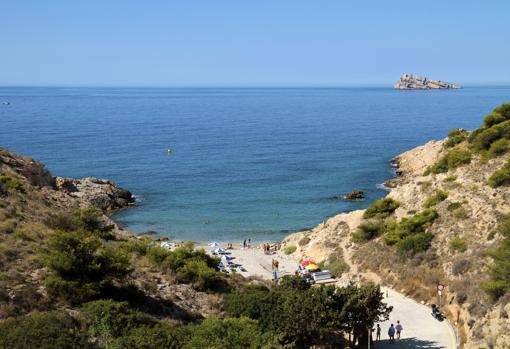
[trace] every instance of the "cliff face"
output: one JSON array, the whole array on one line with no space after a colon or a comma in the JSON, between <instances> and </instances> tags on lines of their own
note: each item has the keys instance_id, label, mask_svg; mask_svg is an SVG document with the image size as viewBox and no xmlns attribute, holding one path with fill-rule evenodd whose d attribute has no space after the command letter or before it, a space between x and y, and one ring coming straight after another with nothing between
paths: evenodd
<instances>
[{"instance_id":1,"label":"cliff face","mask_svg":"<svg viewBox=\"0 0 510 349\"><path fill-rule=\"evenodd\" d=\"M294 257L326 262L332 255L341 256L351 269L341 277L353 280L365 279L387 284L420 301L427 303L438 303L436 286L439 282L448 286L442 303L451 321L455 324L460 338L465 348L493 347L510 348L510 305L507 298L494 305L480 288L480 283L488 278L487 267L491 261L486 252L497 245L501 237L489 238L489 234L495 229L499 216L510 211L510 187L504 186L494 189L487 185L487 178L510 158L509 154L487 161L475 155L471 163L445 173L424 175L425 170L445 154L444 141L433 141L395 157L394 161L398 168L398 176L386 184L392 188L388 196L399 201L400 205L390 219L396 221L424 210L424 202L439 190L448 192L447 199L434 206L439 216L428 230L433 234L432 247L426 252L404 257L397 252L394 246L387 246L380 237L364 243L353 243L352 236L359 226L369 220L363 218L364 210L340 214L333 217L311 230L290 235L284 240L284 244L298 246ZM453 249L453 241L460 240L466 245L464 249Z\"/></svg>"},{"instance_id":2,"label":"cliff face","mask_svg":"<svg viewBox=\"0 0 510 349\"><path fill-rule=\"evenodd\" d=\"M439 80L434 80L419 76L411 74L403 74L393 87L396 89L419 89L423 90L432 89L459 89L460 87L459 85L452 83L446 82Z\"/></svg>"}]
</instances>

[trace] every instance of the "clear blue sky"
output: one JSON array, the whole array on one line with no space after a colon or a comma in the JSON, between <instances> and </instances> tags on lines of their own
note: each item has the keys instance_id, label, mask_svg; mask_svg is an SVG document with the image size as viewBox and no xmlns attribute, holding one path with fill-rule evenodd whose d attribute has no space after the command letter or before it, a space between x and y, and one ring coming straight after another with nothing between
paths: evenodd
<instances>
[{"instance_id":1,"label":"clear blue sky","mask_svg":"<svg viewBox=\"0 0 510 349\"><path fill-rule=\"evenodd\" d=\"M398 1L386 0L361 1L323 0L187 0L173 1L95 0L79 1L31 0L4 0L0 8L0 85L135 86L371 86L392 84L402 72L412 72L464 84L510 84L510 0L483 1L455 0Z\"/></svg>"}]
</instances>

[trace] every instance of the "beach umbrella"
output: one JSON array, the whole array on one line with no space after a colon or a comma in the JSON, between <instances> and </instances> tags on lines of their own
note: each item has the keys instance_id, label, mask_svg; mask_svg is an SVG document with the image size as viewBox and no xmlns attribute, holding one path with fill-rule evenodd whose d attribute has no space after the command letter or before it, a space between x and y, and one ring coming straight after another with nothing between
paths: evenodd
<instances>
[{"instance_id":1,"label":"beach umbrella","mask_svg":"<svg viewBox=\"0 0 510 349\"><path fill-rule=\"evenodd\" d=\"M305 268L305 269L310 270L317 270L320 268L315 264L308 264Z\"/></svg>"},{"instance_id":2,"label":"beach umbrella","mask_svg":"<svg viewBox=\"0 0 510 349\"><path fill-rule=\"evenodd\" d=\"M208 244L208 246L213 247L219 246L220 245L216 242L212 242Z\"/></svg>"},{"instance_id":3,"label":"beach umbrella","mask_svg":"<svg viewBox=\"0 0 510 349\"><path fill-rule=\"evenodd\" d=\"M218 248L214 250L213 249L213 253L220 254L224 254L226 251L222 248Z\"/></svg>"},{"instance_id":4,"label":"beach umbrella","mask_svg":"<svg viewBox=\"0 0 510 349\"><path fill-rule=\"evenodd\" d=\"M299 264L304 267L305 267L312 264L315 265L316 263L312 261L308 260L304 260L306 261L303 261Z\"/></svg>"}]
</instances>

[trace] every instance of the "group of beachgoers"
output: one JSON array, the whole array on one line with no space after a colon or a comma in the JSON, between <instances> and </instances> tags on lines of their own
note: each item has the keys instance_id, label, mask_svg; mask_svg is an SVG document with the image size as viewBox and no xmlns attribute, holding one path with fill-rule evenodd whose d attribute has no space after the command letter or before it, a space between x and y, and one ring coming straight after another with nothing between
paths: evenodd
<instances>
[{"instance_id":1,"label":"group of beachgoers","mask_svg":"<svg viewBox=\"0 0 510 349\"><path fill-rule=\"evenodd\" d=\"M251 248L251 238L247 239L246 241L246 238L243 242L243 249Z\"/></svg>"},{"instance_id":2,"label":"group of beachgoers","mask_svg":"<svg viewBox=\"0 0 510 349\"><path fill-rule=\"evenodd\" d=\"M401 332L403 331L403 327L398 319L395 327L393 323L389 327L388 331L388 335L391 342L395 342L395 335L397 340L400 340L401 336ZM377 324L376 329L376 341L380 341L381 339L381 328L379 324Z\"/></svg>"}]
</instances>

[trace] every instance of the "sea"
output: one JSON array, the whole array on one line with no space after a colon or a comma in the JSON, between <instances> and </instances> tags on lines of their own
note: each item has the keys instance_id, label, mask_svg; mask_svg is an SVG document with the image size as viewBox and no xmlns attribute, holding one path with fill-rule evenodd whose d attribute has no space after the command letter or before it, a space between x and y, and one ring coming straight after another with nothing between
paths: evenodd
<instances>
[{"instance_id":1,"label":"sea","mask_svg":"<svg viewBox=\"0 0 510 349\"><path fill-rule=\"evenodd\" d=\"M395 175L390 161L394 156L430 140L444 138L453 127L472 129L480 125L484 116L499 104L510 101L510 87L468 87L458 90L423 91L401 91L390 88L140 88L0 87L0 146L45 163L54 175L69 177L94 177L111 179L134 194L137 199L137 206L114 213L113 218L134 233L153 232L179 240L237 242L249 238L253 241L279 241L291 232L313 227L335 214L364 208L388 192L382 183ZM367 195L364 201L346 201L338 198L353 190L361 190Z\"/></svg>"}]
</instances>

